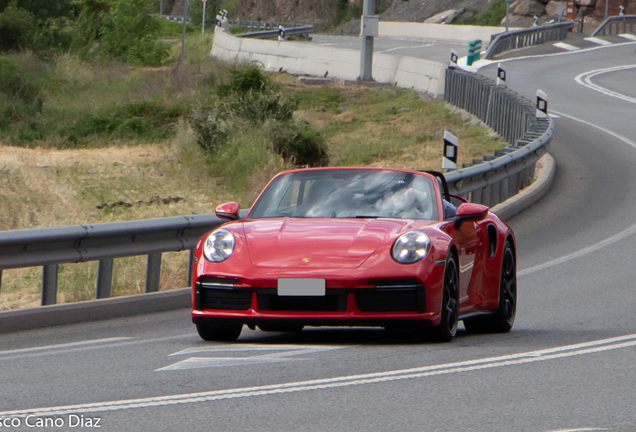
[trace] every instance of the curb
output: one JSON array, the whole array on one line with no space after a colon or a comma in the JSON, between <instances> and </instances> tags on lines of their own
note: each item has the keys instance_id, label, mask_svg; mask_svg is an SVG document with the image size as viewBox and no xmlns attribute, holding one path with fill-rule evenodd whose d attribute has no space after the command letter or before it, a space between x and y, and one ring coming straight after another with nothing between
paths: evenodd
<instances>
[{"instance_id":1,"label":"curb","mask_svg":"<svg viewBox=\"0 0 636 432\"><path fill-rule=\"evenodd\" d=\"M550 154L547 153L538 160L543 161L544 167L537 179L534 183L516 195L490 209L490 210L504 220L508 220L520 213L524 210L531 206L546 195L553 181L556 169L556 164Z\"/></svg>"},{"instance_id":2,"label":"curb","mask_svg":"<svg viewBox=\"0 0 636 432\"><path fill-rule=\"evenodd\" d=\"M151 293L65 304L45 306L12 311L0 312L0 334L46 327L87 322L147 314L191 307L191 288L187 288L161 292Z\"/></svg>"},{"instance_id":3,"label":"curb","mask_svg":"<svg viewBox=\"0 0 636 432\"><path fill-rule=\"evenodd\" d=\"M191 307L191 288L184 288L175 290L96 300L67 304L55 305L4 312L0 312L0 334L53 326L72 324L147 314L189 308ZM553 181L556 168L554 160L549 154L545 154L541 159L544 163L544 167L537 180L530 186L518 194L492 208L491 211L503 219L507 220L520 213L535 203L547 193Z\"/></svg>"}]
</instances>

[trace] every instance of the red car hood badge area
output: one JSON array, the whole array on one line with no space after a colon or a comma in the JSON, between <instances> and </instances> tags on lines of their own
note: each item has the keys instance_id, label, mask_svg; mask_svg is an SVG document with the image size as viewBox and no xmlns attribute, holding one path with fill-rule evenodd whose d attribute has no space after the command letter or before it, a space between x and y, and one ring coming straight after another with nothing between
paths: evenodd
<instances>
[{"instance_id":1,"label":"red car hood badge area","mask_svg":"<svg viewBox=\"0 0 636 432\"><path fill-rule=\"evenodd\" d=\"M389 241L392 237L408 228L414 222L410 220L380 219L333 219L311 218L296 219L284 218L251 220L244 223L244 230L251 261L253 267L272 268L320 268L337 269L358 268L376 249Z\"/></svg>"}]
</instances>

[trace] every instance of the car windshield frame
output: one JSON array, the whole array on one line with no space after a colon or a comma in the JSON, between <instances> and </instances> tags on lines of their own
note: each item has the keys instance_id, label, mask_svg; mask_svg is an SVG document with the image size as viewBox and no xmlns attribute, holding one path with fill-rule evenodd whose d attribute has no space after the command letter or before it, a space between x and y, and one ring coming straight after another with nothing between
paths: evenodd
<instances>
[{"instance_id":1,"label":"car windshield frame","mask_svg":"<svg viewBox=\"0 0 636 432\"><path fill-rule=\"evenodd\" d=\"M280 174L274 178L262 192L247 215L249 219L276 218L284 217L297 218L384 218L438 220L438 192L435 186L436 181L423 173L395 170L359 169L344 168L342 169L321 169L292 171Z\"/></svg>"}]
</instances>

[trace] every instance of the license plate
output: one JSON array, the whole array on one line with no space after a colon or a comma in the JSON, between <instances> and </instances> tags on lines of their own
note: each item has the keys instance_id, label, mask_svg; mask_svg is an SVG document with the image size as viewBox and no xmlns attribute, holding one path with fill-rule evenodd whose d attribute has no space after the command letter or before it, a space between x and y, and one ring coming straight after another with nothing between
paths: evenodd
<instances>
[{"instance_id":1,"label":"license plate","mask_svg":"<svg viewBox=\"0 0 636 432\"><path fill-rule=\"evenodd\" d=\"M279 278L278 281L277 292L279 296L325 296L326 290L326 286L325 279L313 278Z\"/></svg>"}]
</instances>

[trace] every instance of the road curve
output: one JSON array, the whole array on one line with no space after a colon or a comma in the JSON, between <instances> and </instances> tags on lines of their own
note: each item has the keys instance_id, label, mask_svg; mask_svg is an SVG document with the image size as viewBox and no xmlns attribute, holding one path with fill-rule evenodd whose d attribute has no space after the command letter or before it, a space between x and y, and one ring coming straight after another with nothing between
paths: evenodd
<instances>
[{"instance_id":1,"label":"road curve","mask_svg":"<svg viewBox=\"0 0 636 432\"><path fill-rule=\"evenodd\" d=\"M246 330L237 344L204 343L198 338L186 311L182 311L0 335L0 365L2 369L0 419L18 419L23 422L43 418L60 419L65 424L57 430L77 430L68 422L98 418L103 430L342 431L392 430L409 431L535 431L580 430L633 431L635 427L636 377L633 361L636 351L636 298L632 293L636 267L631 263L636 235L636 178L631 167L636 166L636 144L634 138L636 105L579 84L575 77L590 71L636 63L632 45L610 47L568 55L507 60L508 86L532 100L538 87L549 94L549 111L558 113L556 133L550 151L558 165L551 192L531 208L511 220L518 242L520 295L517 322L512 332L504 335L467 335L462 331L450 344L427 344L395 337L375 329L311 329L292 335ZM599 74L592 81L618 93ZM494 64L480 72L494 77Z\"/></svg>"}]
</instances>

